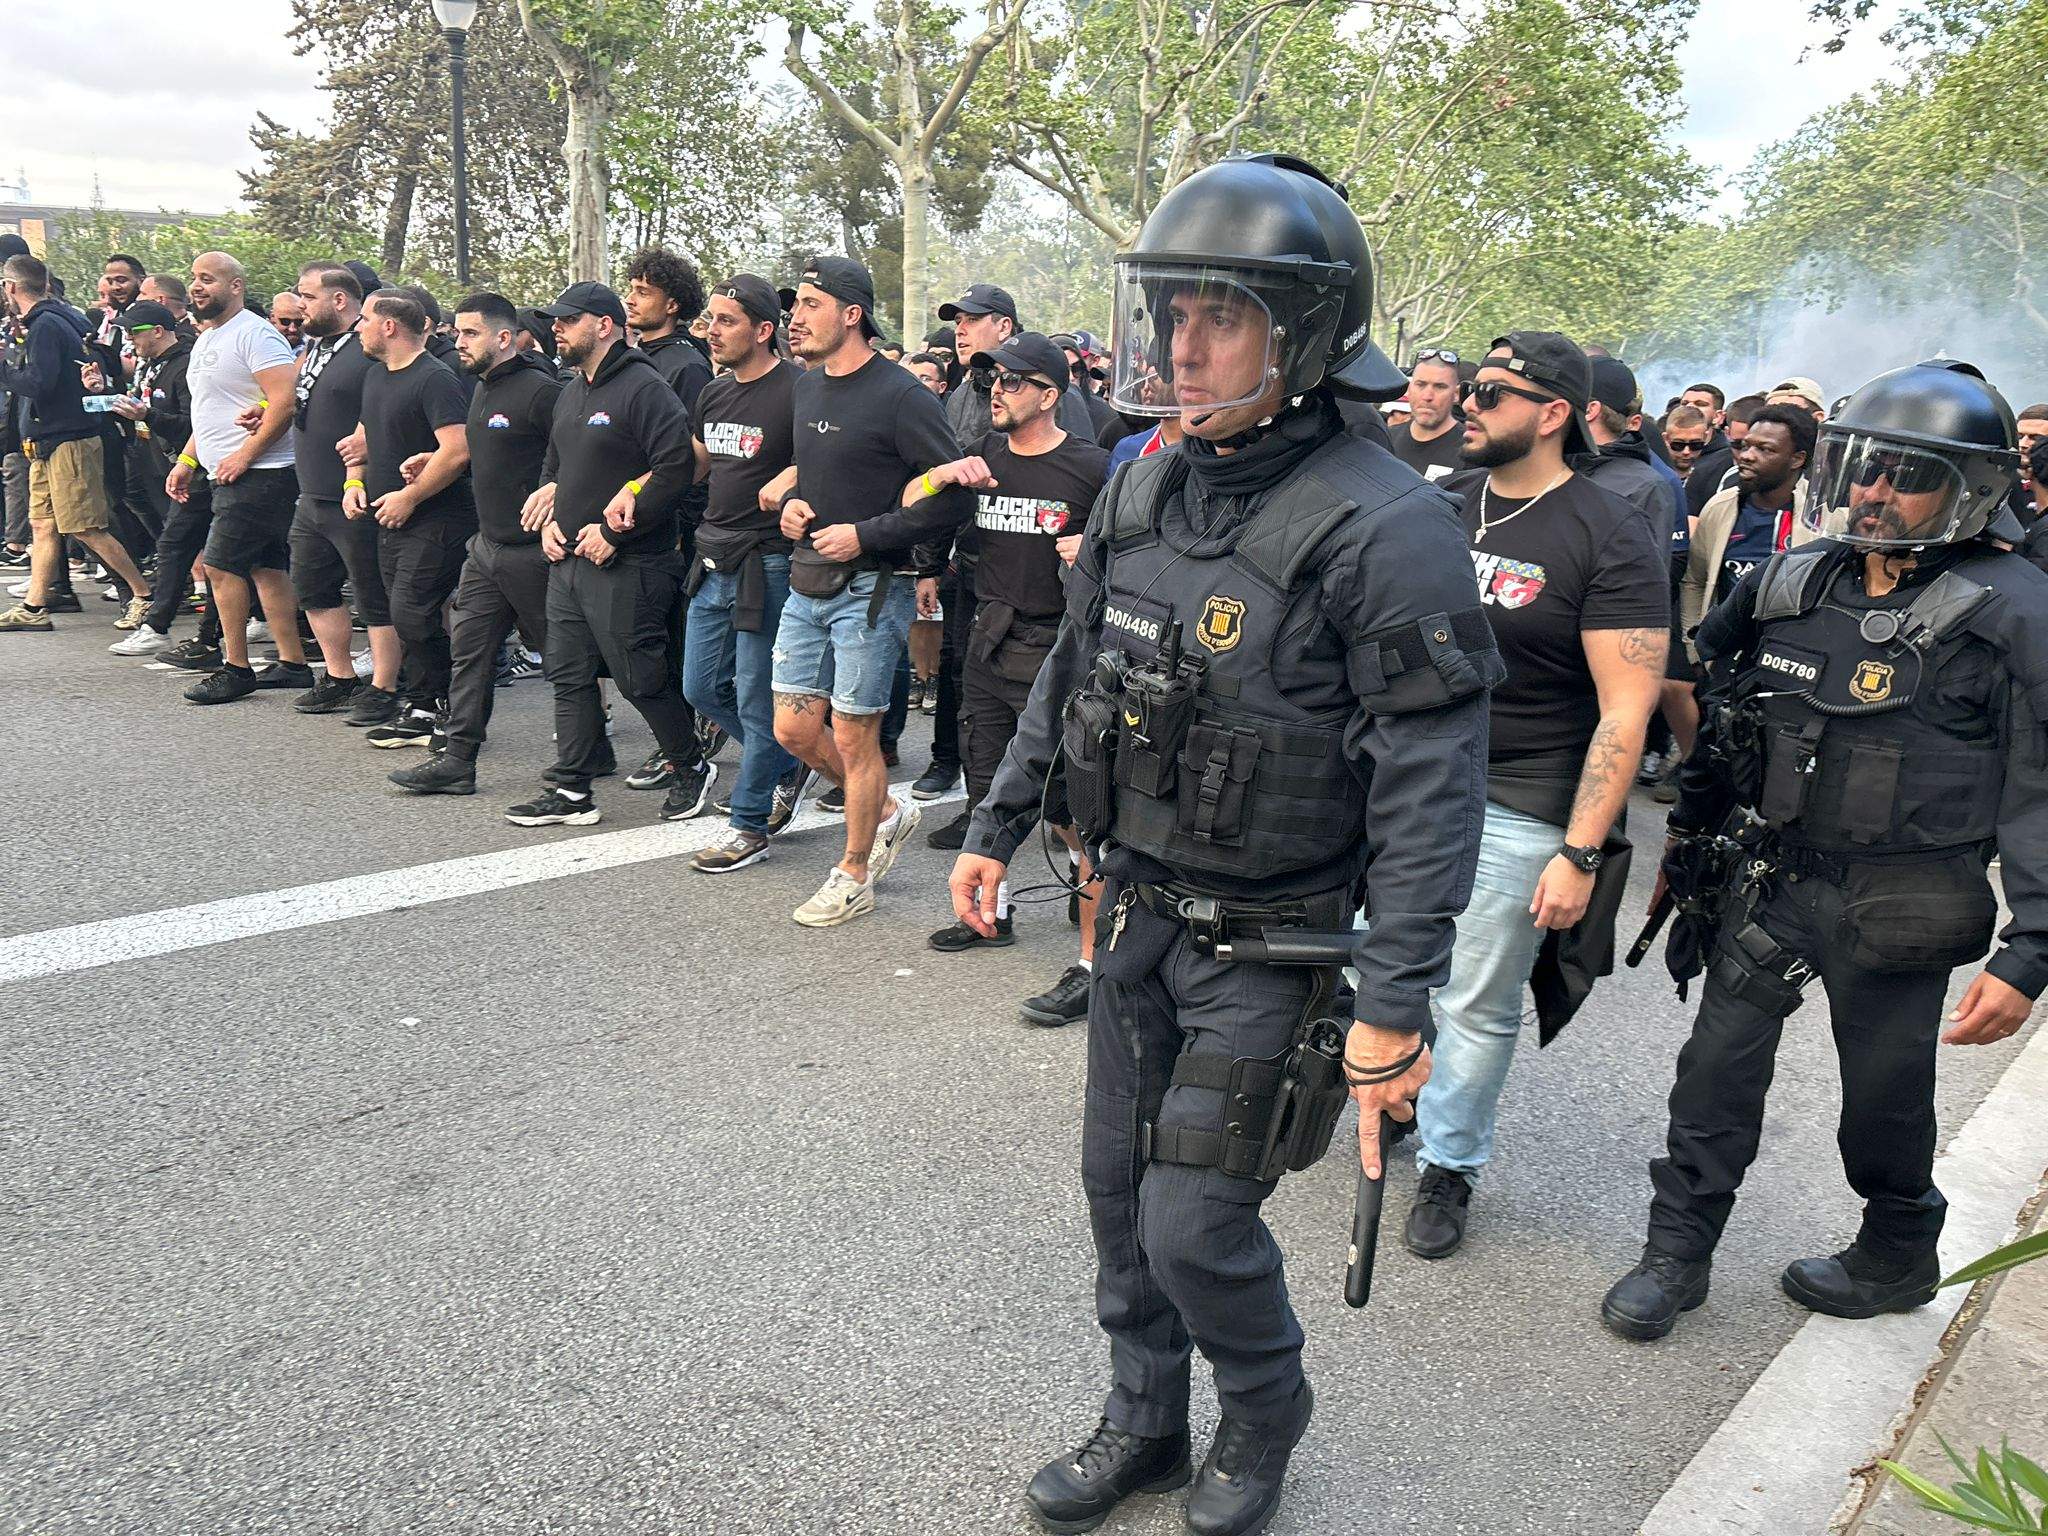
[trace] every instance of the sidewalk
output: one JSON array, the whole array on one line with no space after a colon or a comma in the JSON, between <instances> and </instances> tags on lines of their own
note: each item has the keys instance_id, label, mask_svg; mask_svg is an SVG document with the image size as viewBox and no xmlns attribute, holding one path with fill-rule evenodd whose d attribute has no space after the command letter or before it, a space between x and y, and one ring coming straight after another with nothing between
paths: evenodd
<instances>
[{"instance_id":1,"label":"sidewalk","mask_svg":"<svg viewBox=\"0 0 2048 1536\"><path fill-rule=\"evenodd\" d=\"M1943 1438L1968 1462L1980 1445L1996 1452L2002 1438L2035 1461L2048 1465L2048 1261L2037 1261L1978 1283L1943 1337L1941 1352L1915 1391L1915 1405L1904 1417L1890 1458L1946 1489L1959 1477L1940 1446ZM1951 1536L1967 1528L1950 1517L1925 1510L1902 1485L1873 1464L1859 1471L1833 1531L1842 1536ZM2048 1184L2030 1202L2019 1235L2041 1228Z\"/></svg>"}]
</instances>

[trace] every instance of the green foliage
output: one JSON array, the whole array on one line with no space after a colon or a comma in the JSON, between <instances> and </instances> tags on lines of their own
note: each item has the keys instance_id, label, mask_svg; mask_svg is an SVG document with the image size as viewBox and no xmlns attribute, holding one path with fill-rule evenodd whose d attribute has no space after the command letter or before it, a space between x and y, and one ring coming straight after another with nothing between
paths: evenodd
<instances>
[{"instance_id":1,"label":"green foliage","mask_svg":"<svg viewBox=\"0 0 2048 1536\"><path fill-rule=\"evenodd\" d=\"M2026 1263L2048 1258L2048 1229L2044 1229L2000 1248L1959 1269L1941 1282L1944 1287L1973 1283L1986 1277L2012 1269Z\"/></svg>"},{"instance_id":2,"label":"green foliage","mask_svg":"<svg viewBox=\"0 0 2048 1536\"><path fill-rule=\"evenodd\" d=\"M2048 1471L2002 1442L1998 1458L1979 1447L1974 1464L1965 1462L1945 1440L1937 1436L1947 1457L1961 1477L1947 1490L1889 1460L1878 1463L1912 1491L1923 1507L1950 1516L1969 1528L2025 1536L2048 1534Z\"/></svg>"},{"instance_id":3,"label":"green foliage","mask_svg":"<svg viewBox=\"0 0 2048 1536\"><path fill-rule=\"evenodd\" d=\"M117 214L97 209L88 219L69 221L51 241L47 255L51 268L65 280L70 298L82 307L89 307L107 255L117 250L133 254L152 272L165 272L189 279L193 257L209 251L223 251L241 261L247 271L249 304L266 309L272 296L295 285L300 267L307 261L332 258L336 247L324 237L281 236L258 215L235 214L150 225L129 223Z\"/></svg>"}]
</instances>

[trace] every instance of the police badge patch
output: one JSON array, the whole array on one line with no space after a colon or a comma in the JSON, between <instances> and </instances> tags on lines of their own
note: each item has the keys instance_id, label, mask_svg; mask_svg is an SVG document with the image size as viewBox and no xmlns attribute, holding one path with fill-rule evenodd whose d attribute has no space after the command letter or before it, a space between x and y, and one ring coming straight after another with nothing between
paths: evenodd
<instances>
[{"instance_id":1,"label":"police badge patch","mask_svg":"<svg viewBox=\"0 0 2048 1536\"><path fill-rule=\"evenodd\" d=\"M1892 665L1872 660L1864 660L1857 665L1849 683L1849 691L1859 702L1874 703L1887 699L1892 692L1894 669Z\"/></svg>"},{"instance_id":2,"label":"police badge patch","mask_svg":"<svg viewBox=\"0 0 2048 1536\"><path fill-rule=\"evenodd\" d=\"M1242 621L1246 608L1244 601L1212 594L1207 600L1197 628L1197 638L1204 647L1215 653L1231 650L1240 642Z\"/></svg>"}]
</instances>

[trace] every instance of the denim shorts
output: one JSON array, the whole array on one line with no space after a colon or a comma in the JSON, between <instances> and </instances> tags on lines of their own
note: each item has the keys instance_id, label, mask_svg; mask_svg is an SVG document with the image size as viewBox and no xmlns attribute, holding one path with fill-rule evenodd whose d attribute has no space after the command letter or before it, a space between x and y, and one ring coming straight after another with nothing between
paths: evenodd
<instances>
[{"instance_id":1,"label":"denim shorts","mask_svg":"<svg viewBox=\"0 0 2048 1536\"><path fill-rule=\"evenodd\" d=\"M773 652L773 692L829 698L836 715L879 715L888 709L897 663L903 652L915 610L915 584L909 576L894 576L874 625L868 623L869 608L880 573L866 572L857 576L835 597L814 599L792 591L783 609Z\"/></svg>"}]
</instances>

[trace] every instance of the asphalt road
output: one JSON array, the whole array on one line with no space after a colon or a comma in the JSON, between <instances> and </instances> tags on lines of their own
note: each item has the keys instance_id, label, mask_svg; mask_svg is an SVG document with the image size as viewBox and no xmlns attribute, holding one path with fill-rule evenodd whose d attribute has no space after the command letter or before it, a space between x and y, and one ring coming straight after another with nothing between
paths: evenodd
<instances>
[{"instance_id":1,"label":"asphalt road","mask_svg":"<svg viewBox=\"0 0 2048 1536\"><path fill-rule=\"evenodd\" d=\"M886 882L875 916L820 934L788 921L837 853L831 828L791 834L768 864L716 881L664 859L0 986L7 1088L0 1195L0 1530L39 1533L879 1533L1025 1533L1028 1473L1093 1427L1106 1377L1077 1161L1083 1039L1019 1025L1014 1006L1069 962L1074 938L1056 905L1025 910L1015 948L948 958L927 950L951 857L916 845ZM1626 1345L1599 1327L1597 1299L1640 1248L1650 1157L1687 1014L1651 970L1614 976L1549 1051L1524 1045L1464 1252L1429 1266L1398 1247L1413 1172L1394 1174L1375 1304L1351 1314L1339 1296L1353 1174L1342 1155L1284 1181L1268 1212L1285 1248L1320 1408L1274 1533L1629 1533L1804 1317L1775 1287L1787 1259L1840 1247L1856 1224L1832 1145L1837 1089L1823 1011L1810 1003L1789 1026L1765 1140L1703 1309L1662 1345ZM394 762L337 721L295 717L280 693L205 711L178 702L179 677L105 655L111 613L0 641L9 837L0 930L10 935L654 823L657 798L603 782L601 827L533 833L501 820L548 759L548 698L537 681L503 692L476 799L408 800L382 782ZM1944 1053L1942 1123L1952 1131L2012 1057L2013 1049ZM1182 1530L1177 1499L1138 1499L1105 1529L1162 1536ZM621 711L621 762L647 751L645 727ZM922 768L923 726L912 727L904 772ZM1198 1436L1214 1424L1198 1363Z\"/></svg>"}]
</instances>

